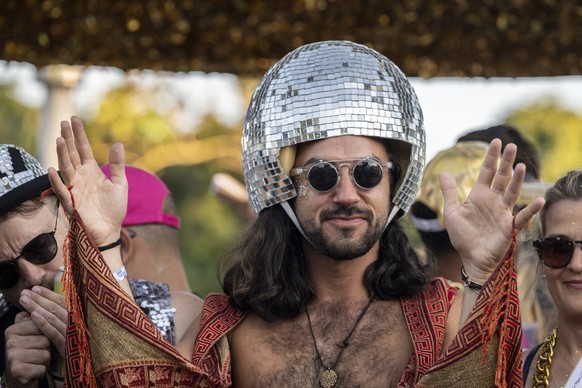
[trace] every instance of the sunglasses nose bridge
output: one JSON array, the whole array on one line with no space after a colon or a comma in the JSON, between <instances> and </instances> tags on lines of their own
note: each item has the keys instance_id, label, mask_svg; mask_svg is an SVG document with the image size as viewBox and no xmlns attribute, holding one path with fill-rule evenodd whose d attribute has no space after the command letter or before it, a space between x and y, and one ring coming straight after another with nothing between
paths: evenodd
<instances>
[{"instance_id":1,"label":"sunglasses nose bridge","mask_svg":"<svg viewBox=\"0 0 582 388\"><path fill-rule=\"evenodd\" d=\"M353 162L344 162L337 165L336 169L338 172L338 182L336 187L341 185L342 181L345 183L349 183L350 187L356 190L360 189L361 187L356 181L354 174L354 170L357 164ZM347 173L347 176L343 175ZM345 178L342 180L342 176Z\"/></svg>"}]
</instances>

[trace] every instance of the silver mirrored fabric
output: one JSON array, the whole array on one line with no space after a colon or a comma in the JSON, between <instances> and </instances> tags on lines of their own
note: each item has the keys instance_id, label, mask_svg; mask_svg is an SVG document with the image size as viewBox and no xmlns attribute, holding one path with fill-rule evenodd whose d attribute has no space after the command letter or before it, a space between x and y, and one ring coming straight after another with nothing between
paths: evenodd
<instances>
[{"instance_id":1,"label":"silver mirrored fabric","mask_svg":"<svg viewBox=\"0 0 582 388\"><path fill-rule=\"evenodd\" d=\"M365 46L347 41L326 41L304 45L286 55L266 73L252 97L244 125L242 141L244 177L251 205L256 213L267 207L292 199L297 193L291 180L277 160L281 149L288 146L330 137L347 135L368 136L395 140L409 144L406 160L400 159L404 176L398 184L393 203L406 212L414 200L418 191L425 160L425 134L421 108L413 88L398 67L383 55Z\"/></svg>"},{"instance_id":2,"label":"silver mirrored fabric","mask_svg":"<svg viewBox=\"0 0 582 388\"><path fill-rule=\"evenodd\" d=\"M0 144L0 197L28 182L36 178L46 175L46 171L36 159L22 148L9 144Z\"/></svg>"}]
</instances>

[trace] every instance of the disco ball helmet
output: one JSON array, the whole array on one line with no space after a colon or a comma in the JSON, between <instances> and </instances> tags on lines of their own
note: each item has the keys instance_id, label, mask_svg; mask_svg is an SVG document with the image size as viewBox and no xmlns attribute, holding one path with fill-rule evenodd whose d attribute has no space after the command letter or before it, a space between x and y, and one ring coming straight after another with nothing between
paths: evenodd
<instances>
[{"instance_id":1,"label":"disco ball helmet","mask_svg":"<svg viewBox=\"0 0 582 388\"><path fill-rule=\"evenodd\" d=\"M422 112L416 94L405 76L395 64L378 52L362 45L346 41L325 41L305 45L292 51L269 69L253 94L244 124L242 140L243 172L251 206L256 213L268 207L285 202L297 196L297 192L288 174L294 162L294 153L284 152L301 143L332 137L350 135L375 137L389 140L392 151L398 159L403 173L398 181L392 201L395 206L392 213L400 216L409 209L418 192L425 160L425 135Z\"/></svg>"}]
</instances>

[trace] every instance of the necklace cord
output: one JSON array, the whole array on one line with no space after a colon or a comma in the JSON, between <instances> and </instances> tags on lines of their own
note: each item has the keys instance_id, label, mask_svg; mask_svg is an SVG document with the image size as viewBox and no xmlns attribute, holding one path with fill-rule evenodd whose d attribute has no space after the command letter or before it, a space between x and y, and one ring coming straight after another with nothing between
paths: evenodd
<instances>
[{"instance_id":1,"label":"necklace cord","mask_svg":"<svg viewBox=\"0 0 582 388\"><path fill-rule=\"evenodd\" d=\"M313 340L316 352L318 359L321 364L325 369L330 370L334 369L338 363L344 350L346 349L349 344L349 340L353 334L358 325L368 310L374 299L370 298L365 307L363 308L347 336L341 342L336 345L341 348L341 349L333 364L328 368L324 363L318 348L316 339L314 333L310 316L307 306L306 309L306 313L308 320L308 324L311 336Z\"/></svg>"}]
</instances>

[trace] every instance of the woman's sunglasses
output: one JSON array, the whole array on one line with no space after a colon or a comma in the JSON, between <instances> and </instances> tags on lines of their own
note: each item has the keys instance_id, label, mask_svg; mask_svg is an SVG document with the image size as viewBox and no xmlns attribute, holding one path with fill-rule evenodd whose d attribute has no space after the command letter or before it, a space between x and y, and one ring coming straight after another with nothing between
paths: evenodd
<instances>
[{"instance_id":1,"label":"woman's sunglasses","mask_svg":"<svg viewBox=\"0 0 582 388\"><path fill-rule=\"evenodd\" d=\"M350 166L349 174L352 181L358 188L366 190L375 187L381 182L384 168L388 170L393 168L392 162L382 162L372 158L364 158L361 159L330 160L330 161L319 160L302 167L292 168L290 176L293 177L302 174L307 174L307 178L310 185L314 190L324 193L330 191L336 187L340 180L340 176L339 172L344 165Z\"/></svg>"},{"instance_id":2,"label":"woman's sunglasses","mask_svg":"<svg viewBox=\"0 0 582 388\"><path fill-rule=\"evenodd\" d=\"M541 260L542 260L543 264L551 268L558 269L567 266L570 262L572 258L576 244L579 244L582 248L582 241L573 241L568 239L557 237L553 237L549 238L546 238L542 240L537 240L533 242L533 245L536 249Z\"/></svg>"},{"instance_id":3,"label":"woman's sunglasses","mask_svg":"<svg viewBox=\"0 0 582 388\"><path fill-rule=\"evenodd\" d=\"M7 261L0 262L0 289L8 289L16 285L20 277L20 270L16 260L23 258L32 264L37 265L41 265L49 263L55 257L58 250L58 245L54 236L57 228L59 203L57 201L57 207L55 225L53 231L40 234L26 244L19 255L15 258Z\"/></svg>"}]
</instances>

